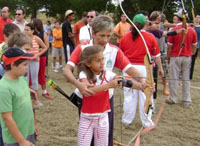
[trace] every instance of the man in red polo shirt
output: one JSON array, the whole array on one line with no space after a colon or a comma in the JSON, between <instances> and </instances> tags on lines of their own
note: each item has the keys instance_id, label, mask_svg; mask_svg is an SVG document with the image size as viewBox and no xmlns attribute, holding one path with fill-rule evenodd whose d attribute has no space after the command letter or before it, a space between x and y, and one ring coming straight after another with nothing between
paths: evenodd
<instances>
[{"instance_id":1,"label":"man in red polo shirt","mask_svg":"<svg viewBox=\"0 0 200 146\"><path fill-rule=\"evenodd\" d=\"M191 27L187 25L187 30L186 35L184 41L184 45L181 45L182 41L182 34L180 33L174 36L172 36L168 37L168 45L167 58L170 59L170 69L169 74L170 78L169 83L170 94L170 98L165 101L169 104L173 104L177 103L178 91L178 80L181 73L182 77L182 101L183 105L187 107L190 106L191 102L192 102L191 98L190 87L190 81L189 76L190 72L191 56L196 53L197 43L197 37L194 29ZM174 14L179 18L179 23L171 30L176 30L182 28L182 23L183 19L182 12L184 10L180 9L177 13Z\"/></svg>"},{"instance_id":2,"label":"man in red polo shirt","mask_svg":"<svg viewBox=\"0 0 200 146\"><path fill-rule=\"evenodd\" d=\"M1 11L0 24L0 43L4 42L3 29L5 24L10 23L12 23L12 21L9 17L10 15L10 11L8 7L3 7Z\"/></svg>"}]
</instances>

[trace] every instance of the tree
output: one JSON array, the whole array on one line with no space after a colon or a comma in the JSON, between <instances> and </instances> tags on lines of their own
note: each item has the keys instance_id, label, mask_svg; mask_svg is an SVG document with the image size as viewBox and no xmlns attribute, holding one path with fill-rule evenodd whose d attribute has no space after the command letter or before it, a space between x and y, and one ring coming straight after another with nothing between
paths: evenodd
<instances>
[{"instance_id":1,"label":"tree","mask_svg":"<svg viewBox=\"0 0 200 146\"><path fill-rule=\"evenodd\" d=\"M145 11L149 12L149 14L153 11L164 11L164 12L167 16L167 17L171 16L172 18L172 15L171 15L173 11L174 7L173 6L173 2L176 0L171 0L171 2L164 6L166 8L165 11L161 9L163 6L163 1L157 0L124 0L124 2L122 4L125 11L129 17L130 18L132 19L134 15L138 12L142 10L146 10ZM118 9L120 11L121 11L119 7Z\"/></svg>"},{"instance_id":2,"label":"tree","mask_svg":"<svg viewBox=\"0 0 200 146\"><path fill-rule=\"evenodd\" d=\"M182 0L166 0L162 1L158 0L124 0L124 2L122 4L125 11L131 20L136 13L137 12L141 10L145 10L149 12L149 14L153 11L159 11L163 12L166 16L168 20L172 20L172 19L174 12L178 11L178 9L182 8L181 1ZM187 1L184 0L185 4L185 7L189 15L189 21L191 21L191 8L192 8L191 4L191 0L187 0ZM192 0L194 1L194 5L197 13L198 12L200 11L200 1L198 0ZM119 13L121 11L119 7L118 8ZM120 18L119 15L118 18Z\"/></svg>"},{"instance_id":3,"label":"tree","mask_svg":"<svg viewBox=\"0 0 200 146\"><path fill-rule=\"evenodd\" d=\"M118 20L119 21L121 13L122 13L119 7L115 7L111 2L113 0L0 0L0 5L1 7L5 6L9 7L12 13L13 16L15 14L14 10L18 7L23 7L26 11L27 15L31 15L32 18L36 17L37 15L38 10L44 9L44 13L45 12L47 16L51 16L61 20L65 19L64 18L64 14L66 10L71 9L76 11L76 18L81 18L81 15L83 11L88 11L92 9L96 10L99 12L108 12L113 13L117 16ZM157 0L125 0L122 4L125 11L132 20L133 17L136 13L137 12L141 10L145 10L151 13L151 12L156 10L164 12L169 20L172 20L173 14L177 9L181 7L180 2L182 0L163 0L165 1ZM185 3L185 0L184 0L186 8L189 14L189 18L193 18L191 16L191 0L187 0ZM198 0L193 0L196 11L196 12L200 12L200 1Z\"/></svg>"},{"instance_id":4,"label":"tree","mask_svg":"<svg viewBox=\"0 0 200 146\"><path fill-rule=\"evenodd\" d=\"M36 18L37 14L37 11L40 9L44 8L44 6L46 2L46 0L45 1L43 0L18 0L18 5L19 7L23 7L25 10L27 15L31 15L31 18Z\"/></svg>"}]
</instances>

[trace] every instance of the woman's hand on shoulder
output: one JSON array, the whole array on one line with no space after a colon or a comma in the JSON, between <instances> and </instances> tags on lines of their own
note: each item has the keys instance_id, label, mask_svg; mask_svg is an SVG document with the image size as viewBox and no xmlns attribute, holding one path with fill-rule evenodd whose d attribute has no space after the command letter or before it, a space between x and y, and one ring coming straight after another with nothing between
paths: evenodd
<instances>
[{"instance_id":1,"label":"woman's hand on shoulder","mask_svg":"<svg viewBox=\"0 0 200 146\"><path fill-rule=\"evenodd\" d=\"M94 85L87 82L80 82L80 83L77 88L78 88L82 95L85 96L91 96L92 95L96 93L88 88L95 86Z\"/></svg>"}]
</instances>

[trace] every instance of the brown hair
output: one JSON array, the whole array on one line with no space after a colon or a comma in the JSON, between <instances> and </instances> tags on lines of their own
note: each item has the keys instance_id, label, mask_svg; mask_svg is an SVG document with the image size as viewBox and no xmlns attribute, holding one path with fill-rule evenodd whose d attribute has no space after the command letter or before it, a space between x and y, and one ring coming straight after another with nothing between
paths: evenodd
<instances>
[{"instance_id":1,"label":"brown hair","mask_svg":"<svg viewBox=\"0 0 200 146\"><path fill-rule=\"evenodd\" d=\"M137 39L136 38L140 35L139 34L135 27L132 27L132 31L131 32L133 41ZM145 24L143 24L143 25L137 22L134 23L139 30L143 29Z\"/></svg>"},{"instance_id":2,"label":"brown hair","mask_svg":"<svg viewBox=\"0 0 200 146\"><path fill-rule=\"evenodd\" d=\"M32 45L32 41L30 37L26 34L22 32L17 32L19 33L16 33L10 36L8 40L8 47L13 47L14 46L21 47L26 44L28 44Z\"/></svg>"},{"instance_id":3,"label":"brown hair","mask_svg":"<svg viewBox=\"0 0 200 146\"><path fill-rule=\"evenodd\" d=\"M87 63L89 63L95 58L96 54L100 53L98 52L103 52L103 48L99 46L90 46L88 47L87 47L81 52L80 57L80 61L78 65L78 74L82 71L84 71L86 73L88 81L91 83L96 83L96 77L92 71L86 64ZM103 72L102 72L100 76L100 78L102 78Z\"/></svg>"},{"instance_id":4,"label":"brown hair","mask_svg":"<svg viewBox=\"0 0 200 146\"><path fill-rule=\"evenodd\" d=\"M153 11L150 15L149 20L151 21L155 21L156 19L161 17L161 12L159 11Z\"/></svg>"},{"instance_id":5,"label":"brown hair","mask_svg":"<svg viewBox=\"0 0 200 146\"><path fill-rule=\"evenodd\" d=\"M13 23L9 23L5 25L3 29L3 34L7 36L8 37L12 34L16 32L20 32L20 30L18 26Z\"/></svg>"},{"instance_id":6,"label":"brown hair","mask_svg":"<svg viewBox=\"0 0 200 146\"><path fill-rule=\"evenodd\" d=\"M36 30L37 29L38 32L44 31L43 24L41 20L41 19L34 18L33 17L32 22L34 26Z\"/></svg>"}]
</instances>

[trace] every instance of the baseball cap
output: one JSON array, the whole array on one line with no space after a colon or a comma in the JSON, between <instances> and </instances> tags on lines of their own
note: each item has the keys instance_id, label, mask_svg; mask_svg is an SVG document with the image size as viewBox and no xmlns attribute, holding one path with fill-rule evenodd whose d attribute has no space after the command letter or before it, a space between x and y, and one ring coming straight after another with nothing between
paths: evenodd
<instances>
[{"instance_id":1,"label":"baseball cap","mask_svg":"<svg viewBox=\"0 0 200 146\"><path fill-rule=\"evenodd\" d=\"M180 17L178 18L183 18L183 9L180 9L178 12L174 13L174 15Z\"/></svg>"},{"instance_id":2,"label":"baseball cap","mask_svg":"<svg viewBox=\"0 0 200 146\"><path fill-rule=\"evenodd\" d=\"M134 23L137 22L141 24L141 25L145 24L146 20L146 17L142 14L138 14L134 16L133 21Z\"/></svg>"},{"instance_id":3,"label":"baseball cap","mask_svg":"<svg viewBox=\"0 0 200 146\"><path fill-rule=\"evenodd\" d=\"M3 53L2 60L4 64L4 68L5 67L10 64L20 59L26 59L30 60L35 58L37 56L35 55L30 53L26 53L22 48L14 47L12 47L10 48Z\"/></svg>"},{"instance_id":4,"label":"baseball cap","mask_svg":"<svg viewBox=\"0 0 200 146\"><path fill-rule=\"evenodd\" d=\"M66 17L71 14L74 13L75 13L75 11L69 10L68 9L65 13L65 17Z\"/></svg>"}]
</instances>

